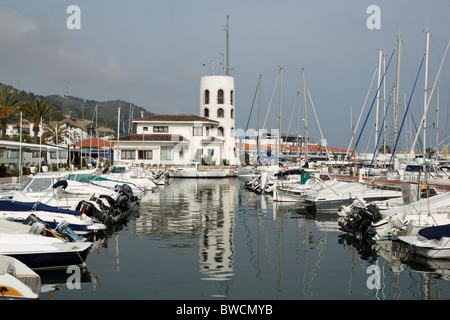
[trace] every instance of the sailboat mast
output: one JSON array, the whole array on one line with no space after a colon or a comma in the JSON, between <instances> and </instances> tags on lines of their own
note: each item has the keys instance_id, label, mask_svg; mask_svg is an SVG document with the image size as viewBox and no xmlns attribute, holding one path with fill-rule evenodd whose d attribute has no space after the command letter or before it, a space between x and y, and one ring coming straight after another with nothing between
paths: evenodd
<instances>
[{"instance_id":1,"label":"sailboat mast","mask_svg":"<svg viewBox=\"0 0 450 320\"><path fill-rule=\"evenodd\" d=\"M436 115L436 151L437 153L439 151L438 146L439 148L439 106L440 108L439 103L440 97L439 99L440 93L440 83L438 83L437 86L437 98Z\"/></svg>"},{"instance_id":2,"label":"sailboat mast","mask_svg":"<svg viewBox=\"0 0 450 320\"><path fill-rule=\"evenodd\" d=\"M380 85L381 83L381 68L383 51L381 49L379 53L378 73L378 82L377 89L378 87L377 98L376 110L375 129L375 138L374 143L375 141L375 148L377 145L378 134L379 128L379 111L381 95Z\"/></svg>"},{"instance_id":3,"label":"sailboat mast","mask_svg":"<svg viewBox=\"0 0 450 320\"><path fill-rule=\"evenodd\" d=\"M279 144L279 153L280 157L282 153L281 143L282 144L281 132L282 116L282 81L283 69L284 68L280 67L280 98L279 123L279 138L278 136Z\"/></svg>"},{"instance_id":4,"label":"sailboat mast","mask_svg":"<svg viewBox=\"0 0 450 320\"><path fill-rule=\"evenodd\" d=\"M402 38L399 37L398 40L397 64L396 87L395 93L394 114L394 141L397 141L398 129L398 107L400 92L399 88L400 78L400 68L401 64L400 62L401 56Z\"/></svg>"},{"instance_id":5,"label":"sailboat mast","mask_svg":"<svg viewBox=\"0 0 450 320\"><path fill-rule=\"evenodd\" d=\"M259 94L258 103L258 122L257 141L257 151L258 155L257 158L258 160L257 162L258 166L260 162L261 148L261 142L260 123L260 118L261 100L261 87L262 75L260 74L259 78L258 91L259 89L258 96Z\"/></svg>"},{"instance_id":6,"label":"sailboat mast","mask_svg":"<svg viewBox=\"0 0 450 320\"><path fill-rule=\"evenodd\" d=\"M120 106L118 109L118 113L117 130L117 158L115 162L118 164L119 163L120 149L119 145L120 139Z\"/></svg>"},{"instance_id":7,"label":"sailboat mast","mask_svg":"<svg viewBox=\"0 0 450 320\"><path fill-rule=\"evenodd\" d=\"M297 134L296 141L296 148L298 152L298 162L300 166L301 164L300 154L299 141L299 93L301 92L297 92L297 125L296 136Z\"/></svg>"},{"instance_id":8,"label":"sailboat mast","mask_svg":"<svg viewBox=\"0 0 450 320\"><path fill-rule=\"evenodd\" d=\"M383 143L384 165L386 165L385 161L386 159L386 128L387 128L386 124L384 124L383 131ZM383 84L383 114L386 115L386 81L384 81ZM384 54L383 59L383 73L386 74L386 57Z\"/></svg>"},{"instance_id":9,"label":"sailboat mast","mask_svg":"<svg viewBox=\"0 0 450 320\"><path fill-rule=\"evenodd\" d=\"M306 89L306 85L304 72L304 68L302 68L302 78L303 82L304 102L304 113L305 119L304 117L305 134L304 138L305 148L305 165L308 161L308 141L307 122L307 108Z\"/></svg>"},{"instance_id":10,"label":"sailboat mast","mask_svg":"<svg viewBox=\"0 0 450 320\"><path fill-rule=\"evenodd\" d=\"M425 74L424 95L424 108L423 135L423 148L424 158L423 167L425 173L426 146L426 122L427 102L428 78L428 65L429 47L429 43L430 33L427 31L426 49L425 54Z\"/></svg>"}]
</instances>

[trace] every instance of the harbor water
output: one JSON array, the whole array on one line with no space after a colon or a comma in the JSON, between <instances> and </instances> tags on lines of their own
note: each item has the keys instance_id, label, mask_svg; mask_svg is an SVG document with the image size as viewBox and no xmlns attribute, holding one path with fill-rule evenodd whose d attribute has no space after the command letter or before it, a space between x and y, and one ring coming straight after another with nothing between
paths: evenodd
<instances>
[{"instance_id":1,"label":"harbor water","mask_svg":"<svg viewBox=\"0 0 450 320\"><path fill-rule=\"evenodd\" d=\"M260 195L246 189L244 182L236 178L220 179L171 179L169 184L146 196L137 215L129 218L126 224L93 237L94 248L87 258L85 269L39 272L42 282L41 300L111 300L115 299L136 300L286 300L414 300L450 298L450 261L424 260L410 255L399 243L387 241L372 243L350 237L339 230L337 213L315 214L298 204L275 203L270 195Z\"/></svg>"}]
</instances>

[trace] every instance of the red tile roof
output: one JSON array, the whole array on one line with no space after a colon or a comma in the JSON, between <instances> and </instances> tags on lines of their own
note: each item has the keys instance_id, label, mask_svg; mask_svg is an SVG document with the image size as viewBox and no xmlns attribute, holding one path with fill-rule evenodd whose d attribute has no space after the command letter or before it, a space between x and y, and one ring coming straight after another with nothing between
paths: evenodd
<instances>
[{"instance_id":1,"label":"red tile roof","mask_svg":"<svg viewBox=\"0 0 450 320\"><path fill-rule=\"evenodd\" d=\"M185 142L189 141L188 139L183 136L176 134L129 134L131 135L124 136L119 138L120 141L144 141L157 141L170 141L177 142L181 141Z\"/></svg>"},{"instance_id":2,"label":"red tile roof","mask_svg":"<svg viewBox=\"0 0 450 320\"><path fill-rule=\"evenodd\" d=\"M80 142L74 143L76 144L71 144L71 147L81 147L86 148L93 147L91 148L106 147L113 147L114 145L113 143L103 139L93 138L91 138Z\"/></svg>"},{"instance_id":3,"label":"red tile roof","mask_svg":"<svg viewBox=\"0 0 450 320\"><path fill-rule=\"evenodd\" d=\"M132 121L165 122L195 122L193 121L210 122L219 123L218 121L212 120L207 118L194 115L186 114L177 114L173 115L169 114L154 114L156 115L152 115L140 118L135 119Z\"/></svg>"}]
</instances>

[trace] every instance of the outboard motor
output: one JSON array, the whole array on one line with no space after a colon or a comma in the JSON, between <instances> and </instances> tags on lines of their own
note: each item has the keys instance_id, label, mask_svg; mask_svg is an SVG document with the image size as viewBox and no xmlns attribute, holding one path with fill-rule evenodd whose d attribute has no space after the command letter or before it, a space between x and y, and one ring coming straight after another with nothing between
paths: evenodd
<instances>
[{"instance_id":1,"label":"outboard motor","mask_svg":"<svg viewBox=\"0 0 450 320\"><path fill-rule=\"evenodd\" d=\"M47 224L37 216L34 214L30 214L23 222L24 225L28 225L31 226L30 231L30 233L40 235L46 236L48 235L46 230L44 229L49 229L49 225Z\"/></svg>"},{"instance_id":2,"label":"outboard motor","mask_svg":"<svg viewBox=\"0 0 450 320\"><path fill-rule=\"evenodd\" d=\"M124 184L120 186L119 185L117 191L119 195L118 194L117 201L117 207L125 211L130 209L130 206L129 201L135 201L132 189L129 185L125 184Z\"/></svg>"},{"instance_id":3,"label":"outboard motor","mask_svg":"<svg viewBox=\"0 0 450 320\"><path fill-rule=\"evenodd\" d=\"M362 236L366 233L373 223L381 219L381 215L378 206L374 205L375 204L371 204L346 218L344 222L339 222L340 229L345 232L358 236Z\"/></svg>"},{"instance_id":4,"label":"outboard motor","mask_svg":"<svg viewBox=\"0 0 450 320\"><path fill-rule=\"evenodd\" d=\"M55 231L58 235L66 239L67 240L75 242L84 242L87 240L83 237L78 235L69 227L69 223L63 220L56 226Z\"/></svg>"},{"instance_id":5,"label":"outboard motor","mask_svg":"<svg viewBox=\"0 0 450 320\"><path fill-rule=\"evenodd\" d=\"M108 219L108 214L106 211L100 210L96 207L94 203L90 202L95 200L91 199L91 201L86 201L84 200L80 201L77 206L75 210L80 211L88 216L92 218L94 218L104 223L107 223Z\"/></svg>"}]
</instances>

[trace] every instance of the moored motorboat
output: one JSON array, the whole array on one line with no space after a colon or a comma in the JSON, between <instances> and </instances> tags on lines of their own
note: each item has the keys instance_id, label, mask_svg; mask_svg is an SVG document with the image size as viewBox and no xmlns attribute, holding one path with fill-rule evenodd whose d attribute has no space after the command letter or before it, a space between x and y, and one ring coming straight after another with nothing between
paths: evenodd
<instances>
[{"instance_id":1,"label":"moored motorboat","mask_svg":"<svg viewBox=\"0 0 450 320\"><path fill-rule=\"evenodd\" d=\"M226 169L200 169L200 163L196 162L189 162L182 168L168 168L168 174L170 178L225 178L229 171Z\"/></svg>"},{"instance_id":2,"label":"moored motorboat","mask_svg":"<svg viewBox=\"0 0 450 320\"><path fill-rule=\"evenodd\" d=\"M26 265L15 258L3 255L0 255L0 298L8 300L34 300L39 298L41 287L41 280L40 276Z\"/></svg>"},{"instance_id":3,"label":"moored motorboat","mask_svg":"<svg viewBox=\"0 0 450 320\"><path fill-rule=\"evenodd\" d=\"M420 229L417 236L398 236L399 240L409 245L409 247L412 253L428 258L437 259L450 259L450 224L446 224L448 225L436 226Z\"/></svg>"},{"instance_id":4,"label":"moored motorboat","mask_svg":"<svg viewBox=\"0 0 450 320\"><path fill-rule=\"evenodd\" d=\"M305 183L301 184L299 183L289 187L280 187L274 188L273 194L274 196L274 201L285 202L293 202L304 201L306 196L311 193L316 192L326 187L330 187L338 181L334 178L330 177L328 174L318 173L314 173Z\"/></svg>"},{"instance_id":5,"label":"moored motorboat","mask_svg":"<svg viewBox=\"0 0 450 320\"><path fill-rule=\"evenodd\" d=\"M50 229L55 229L58 224L63 221L67 222L72 230L79 234L84 234L106 229L105 225L84 214L80 211L55 207L37 202L25 202L10 200L0 200L0 217L4 219L8 219L18 223L22 223L32 214L48 225Z\"/></svg>"},{"instance_id":6,"label":"moored motorboat","mask_svg":"<svg viewBox=\"0 0 450 320\"><path fill-rule=\"evenodd\" d=\"M67 241L60 237L49 236L45 236L40 233L41 229L35 224L31 225L20 224L6 220L0 219L0 254L10 256L17 259L29 267L33 269L63 268L70 265L84 265L92 243L87 241L74 242L72 241Z\"/></svg>"},{"instance_id":7,"label":"moored motorboat","mask_svg":"<svg viewBox=\"0 0 450 320\"><path fill-rule=\"evenodd\" d=\"M338 182L338 183L314 193L308 195L305 199L306 203L315 206L316 211L333 211L337 212L341 206L346 206L352 204L355 199L360 198L367 202L378 201L382 201L394 198L398 198L402 197L402 193L400 191L392 190L383 190L370 188L363 184L358 182Z\"/></svg>"}]
</instances>

